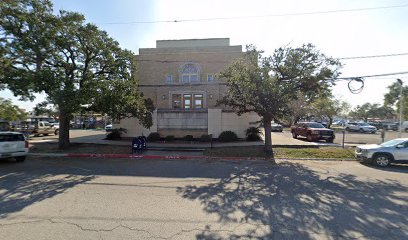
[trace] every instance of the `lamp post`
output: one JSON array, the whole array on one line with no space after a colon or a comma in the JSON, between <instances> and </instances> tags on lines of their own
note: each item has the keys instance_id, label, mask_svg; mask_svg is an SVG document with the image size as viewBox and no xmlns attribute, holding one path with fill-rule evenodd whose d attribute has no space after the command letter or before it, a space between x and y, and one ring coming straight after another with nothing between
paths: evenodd
<instances>
[{"instance_id":1,"label":"lamp post","mask_svg":"<svg viewBox=\"0 0 408 240\"><path fill-rule=\"evenodd\" d=\"M399 130L398 137L401 138L402 130L402 124L403 108L403 83L401 79L397 79L397 80L400 85L400 99L399 97L400 103L399 124Z\"/></svg>"}]
</instances>

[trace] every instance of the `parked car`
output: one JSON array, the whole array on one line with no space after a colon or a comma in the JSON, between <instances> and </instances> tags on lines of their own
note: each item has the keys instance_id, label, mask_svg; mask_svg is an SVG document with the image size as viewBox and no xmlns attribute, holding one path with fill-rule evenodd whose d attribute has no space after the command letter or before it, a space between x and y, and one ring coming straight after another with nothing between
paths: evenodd
<instances>
[{"instance_id":1,"label":"parked car","mask_svg":"<svg viewBox=\"0 0 408 240\"><path fill-rule=\"evenodd\" d=\"M50 134L53 134L58 135L59 133L59 124L58 126L54 126L50 123L45 121L40 121L36 122L23 122L19 125L14 128L14 131L23 133L27 135L32 135L37 136L42 135L46 136Z\"/></svg>"},{"instance_id":2,"label":"parked car","mask_svg":"<svg viewBox=\"0 0 408 240\"><path fill-rule=\"evenodd\" d=\"M389 130L391 130L398 131L399 127L399 124L394 122L385 122L381 123L381 125L382 129Z\"/></svg>"},{"instance_id":3,"label":"parked car","mask_svg":"<svg viewBox=\"0 0 408 240\"><path fill-rule=\"evenodd\" d=\"M322 124L314 122L302 122L304 123L299 123L295 126L292 126L291 129L292 137L296 139L299 135L300 136L306 137L308 141L311 141L324 140L329 143L332 143L335 138L335 135L333 130L324 127Z\"/></svg>"},{"instance_id":4,"label":"parked car","mask_svg":"<svg viewBox=\"0 0 408 240\"><path fill-rule=\"evenodd\" d=\"M356 158L361 160L365 162L369 162L381 167L385 167L389 165L389 164L393 162L398 163L408 163L408 138L397 138L399 139L394 139L383 143L378 145L376 144L361 145L356 147L355 154Z\"/></svg>"},{"instance_id":5,"label":"parked car","mask_svg":"<svg viewBox=\"0 0 408 240\"><path fill-rule=\"evenodd\" d=\"M352 122L348 122L345 127L346 131L358 131L364 133L368 133L366 132L372 133L376 133L377 129L377 128L373 126L368 124L369 123L359 122L358 123Z\"/></svg>"},{"instance_id":6,"label":"parked car","mask_svg":"<svg viewBox=\"0 0 408 240\"><path fill-rule=\"evenodd\" d=\"M106 125L105 128L106 132L111 132L113 128L112 125L113 124L108 124L110 125Z\"/></svg>"},{"instance_id":7,"label":"parked car","mask_svg":"<svg viewBox=\"0 0 408 240\"><path fill-rule=\"evenodd\" d=\"M29 144L27 140L22 133L14 132L0 132L0 157L1 159L8 158L15 158L17 162L22 162L25 160L29 150Z\"/></svg>"},{"instance_id":8,"label":"parked car","mask_svg":"<svg viewBox=\"0 0 408 240\"><path fill-rule=\"evenodd\" d=\"M274 132L282 132L283 130L283 126L277 123L272 123L271 126L271 131Z\"/></svg>"}]
</instances>

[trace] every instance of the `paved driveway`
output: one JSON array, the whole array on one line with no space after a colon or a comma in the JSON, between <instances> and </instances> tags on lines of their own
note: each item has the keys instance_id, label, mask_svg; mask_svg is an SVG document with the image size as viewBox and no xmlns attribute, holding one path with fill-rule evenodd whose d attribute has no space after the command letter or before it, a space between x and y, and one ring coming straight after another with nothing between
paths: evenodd
<instances>
[{"instance_id":1,"label":"paved driveway","mask_svg":"<svg viewBox=\"0 0 408 240\"><path fill-rule=\"evenodd\" d=\"M256 162L159 161L120 159L71 159L33 158L22 164L0 162L0 239L152 239L382 239L408 239L408 166L396 166L386 169L379 169L352 162L281 162L275 167L266 162Z\"/></svg>"}]
</instances>

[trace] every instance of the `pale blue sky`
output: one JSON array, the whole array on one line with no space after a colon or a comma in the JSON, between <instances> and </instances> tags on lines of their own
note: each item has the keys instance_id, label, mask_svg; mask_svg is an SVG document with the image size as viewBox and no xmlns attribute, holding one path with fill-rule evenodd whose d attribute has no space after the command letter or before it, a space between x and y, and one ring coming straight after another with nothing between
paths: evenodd
<instances>
[{"instance_id":1,"label":"pale blue sky","mask_svg":"<svg viewBox=\"0 0 408 240\"><path fill-rule=\"evenodd\" d=\"M197 0L193 1L181 0L168 1L164 0L118 0L114 1L100 0L53 0L56 12L60 9L76 11L84 14L88 22L94 23L107 32L120 43L122 47L129 49L137 53L139 48L155 47L155 41L165 39L205 38L226 37L230 38L233 45L240 45L253 44L269 53L281 46L288 44L295 46L310 42L316 45L323 53L335 57L348 57L408 52L408 7L349 12L295 16L248 18L229 20L199 21L168 23L140 24L107 24L122 22L138 22L172 20L254 16L291 13L325 11L391 6L408 4L408 0L331 0L287 1L263 0L242 1L236 0ZM396 57L349 60L344 60L343 77L378 74L385 73L408 71L408 55ZM408 84L408 74L398 76L366 79L365 87L362 93L356 95L349 92L345 82L338 83L333 90L336 96L348 101L354 106L368 102L382 102L384 93L389 85L398 77ZM30 109L39 101L44 100L41 94L34 103L17 101L10 92L1 92L2 97L10 98L23 108Z\"/></svg>"}]
</instances>

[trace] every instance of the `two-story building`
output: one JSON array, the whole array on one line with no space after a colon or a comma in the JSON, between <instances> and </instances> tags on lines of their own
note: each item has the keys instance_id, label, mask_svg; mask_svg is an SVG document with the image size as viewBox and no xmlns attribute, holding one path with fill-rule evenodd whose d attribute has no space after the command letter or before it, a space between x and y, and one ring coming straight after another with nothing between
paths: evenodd
<instances>
[{"instance_id":1,"label":"two-story building","mask_svg":"<svg viewBox=\"0 0 408 240\"><path fill-rule=\"evenodd\" d=\"M182 137L186 135L192 135L197 138L203 134L212 134L215 138L223 131L229 130L233 131L240 137L244 137L246 129L251 126L256 126L260 118L256 113L250 113L239 116L226 107L216 105L217 101L227 92L226 80L217 77L220 72L235 59L243 56L242 46L230 46L229 38L216 38L212 39L164 40L156 41L156 48L141 48L136 58L137 64L137 70L135 74L139 84L139 89L145 97L153 100L156 109L153 115L153 126L149 129L145 129L139 124L137 119L130 118L121 120L119 125L114 123L114 127L127 128L127 136L131 137L141 135L147 135L152 132L158 132L162 136L172 135L178 137Z\"/></svg>"}]
</instances>

